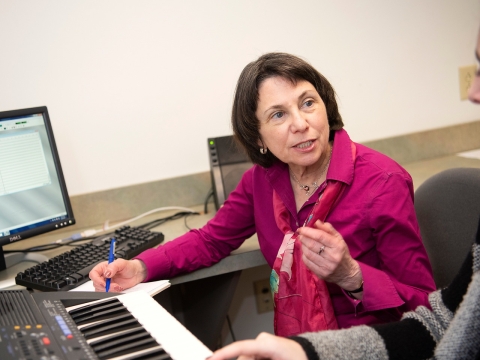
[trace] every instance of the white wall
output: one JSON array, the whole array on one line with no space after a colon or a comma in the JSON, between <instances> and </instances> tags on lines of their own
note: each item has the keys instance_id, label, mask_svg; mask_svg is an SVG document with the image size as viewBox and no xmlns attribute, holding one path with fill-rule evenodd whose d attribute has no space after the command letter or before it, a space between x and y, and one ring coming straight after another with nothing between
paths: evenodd
<instances>
[{"instance_id":1,"label":"white wall","mask_svg":"<svg viewBox=\"0 0 480 360\"><path fill-rule=\"evenodd\" d=\"M229 309L228 314L231 324L231 329L229 328L227 320L224 325L221 340L222 347L232 342L234 337L236 341L254 338L261 332L274 333L274 315L273 311L259 314L256 305L256 300L254 290L254 282L270 278L271 268L267 265L260 266L248 269L242 271L232 302Z\"/></svg>"},{"instance_id":2,"label":"white wall","mask_svg":"<svg viewBox=\"0 0 480 360\"><path fill-rule=\"evenodd\" d=\"M366 141L480 119L480 108L459 100L457 67L474 63L474 50L479 23L480 3L476 0L365 0L356 2L345 0L229 0L139 0L68 1L54 0L0 0L0 111L46 105L49 109L70 194L75 195L200 172L209 170L206 142L207 137L231 134L229 117L235 83L242 68L263 53L271 51L291 52L308 60L332 82L338 93L340 106L348 130L355 141Z\"/></svg>"}]
</instances>

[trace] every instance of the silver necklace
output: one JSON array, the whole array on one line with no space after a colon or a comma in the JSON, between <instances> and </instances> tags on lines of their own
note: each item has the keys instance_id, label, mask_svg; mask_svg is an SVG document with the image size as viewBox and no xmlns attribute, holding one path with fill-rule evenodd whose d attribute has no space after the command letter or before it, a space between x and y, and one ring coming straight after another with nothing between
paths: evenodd
<instances>
[{"instance_id":1,"label":"silver necklace","mask_svg":"<svg viewBox=\"0 0 480 360\"><path fill-rule=\"evenodd\" d=\"M318 181L321 179L329 165L331 159L331 155L333 150L333 145L330 150L329 158L327 163L322 170L317 180L316 180L310 185L302 185L298 180L292 170L291 173L294 179L301 189L305 191L305 196L309 196L314 193L319 187Z\"/></svg>"}]
</instances>

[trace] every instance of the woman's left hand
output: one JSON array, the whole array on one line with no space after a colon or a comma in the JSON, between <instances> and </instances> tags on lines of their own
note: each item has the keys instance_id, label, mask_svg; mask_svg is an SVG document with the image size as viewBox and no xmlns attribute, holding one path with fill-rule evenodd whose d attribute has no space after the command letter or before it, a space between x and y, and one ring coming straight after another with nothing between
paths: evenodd
<instances>
[{"instance_id":1,"label":"woman's left hand","mask_svg":"<svg viewBox=\"0 0 480 360\"><path fill-rule=\"evenodd\" d=\"M360 287L362 283L362 276L360 267L358 263L350 254L348 247L341 234L332 227L331 223L323 223L319 220L311 227L303 227L298 229L299 237L302 244L302 248L303 254L302 258L307 267L321 279L334 283L346 290L354 290Z\"/></svg>"}]
</instances>

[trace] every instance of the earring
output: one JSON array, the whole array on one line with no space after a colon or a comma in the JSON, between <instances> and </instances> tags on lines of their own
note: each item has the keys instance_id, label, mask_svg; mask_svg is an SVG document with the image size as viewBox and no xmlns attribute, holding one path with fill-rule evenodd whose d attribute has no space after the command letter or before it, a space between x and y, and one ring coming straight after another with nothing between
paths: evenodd
<instances>
[{"instance_id":1,"label":"earring","mask_svg":"<svg viewBox=\"0 0 480 360\"><path fill-rule=\"evenodd\" d=\"M264 155L267 153L268 149L266 147L262 147L261 149L260 147L260 153Z\"/></svg>"}]
</instances>

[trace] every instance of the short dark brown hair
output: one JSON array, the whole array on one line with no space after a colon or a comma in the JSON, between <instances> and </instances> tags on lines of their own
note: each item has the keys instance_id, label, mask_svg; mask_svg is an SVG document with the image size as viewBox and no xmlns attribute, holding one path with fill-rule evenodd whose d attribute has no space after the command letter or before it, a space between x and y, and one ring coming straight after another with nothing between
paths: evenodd
<instances>
[{"instance_id":1,"label":"short dark brown hair","mask_svg":"<svg viewBox=\"0 0 480 360\"><path fill-rule=\"evenodd\" d=\"M262 82L269 78L277 76L284 78L295 84L300 80L305 80L312 84L325 104L330 129L329 140L333 139L334 131L343 128L343 122L338 110L334 89L325 77L307 62L294 55L283 53L268 53L248 64L243 70L237 83L233 105L231 122L236 140L243 146L252 162L268 168L276 161L276 157L269 150L266 155L259 153L260 123L255 114L259 98L259 88Z\"/></svg>"}]
</instances>

